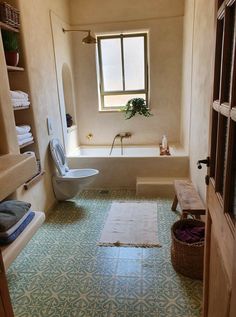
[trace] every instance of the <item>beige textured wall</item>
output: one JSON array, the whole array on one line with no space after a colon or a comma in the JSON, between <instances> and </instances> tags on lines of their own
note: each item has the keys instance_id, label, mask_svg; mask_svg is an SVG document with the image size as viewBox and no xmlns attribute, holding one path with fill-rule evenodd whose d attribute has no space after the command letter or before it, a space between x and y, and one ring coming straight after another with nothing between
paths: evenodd
<instances>
[{"instance_id":1,"label":"beige textured wall","mask_svg":"<svg viewBox=\"0 0 236 317\"><path fill-rule=\"evenodd\" d=\"M51 19L55 58L57 77L57 83L58 87L59 99L61 118L61 122L63 130L63 139L65 148L67 153L78 147L77 132L76 126L72 128L74 129L68 133L66 121L66 113L72 115L73 120L73 124L76 125L76 108L74 92L74 69L72 49L73 45L71 41L72 39L72 33L64 33L61 29L69 29L70 25L61 20L54 12L51 12L50 17Z\"/></svg>"},{"instance_id":2,"label":"beige textured wall","mask_svg":"<svg viewBox=\"0 0 236 317\"><path fill-rule=\"evenodd\" d=\"M19 0L18 4L21 12L22 30L24 34L26 62L29 73L29 78L32 106L34 110L36 125L36 131L42 167L47 171L42 180L36 184L29 190L25 191L21 188L17 191L18 199L30 201L35 209L40 210L47 210L55 201L52 188L51 179L53 168L48 150L48 145L50 138L47 132L46 119L48 115L54 120L54 137L62 137L60 122L60 115L55 66L52 37L49 12L53 9L63 20L68 21L69 17L68 12L68 2L65 0L31 0L29 5L29 0Z\"/></svg>"},{"instance_id":3,"label":"beige textured wall","mask_svg":"<svg viewBox=\"0 0 236 317\"><path fill-rule=\"evenodd\" d=\"M94 0L70 0L71 10L71 24L85 24L124 21L138 20L142 19L159 18L174 16L182 16L184 9L184 0L147 0L149 1L141 0Z\"/></svg>"},{"instance_id":4,"label":"beige textured wall","mask_svg":"<svg viewBox=\"0 0 236 317\"><path fill-rule=\"evenodd\" d=\"M192 97L192 72L193 50L193 39L194 23L195 5L195 1L185 1L185 13L183 27L183 61L182 84L182 88L181 111L181 118L180 139L181 143L186 152L189 153L189 144L190 122L190 116Z\"/></svg>"},{"instance_id":5,"label":"beige textured wall","mask_svg":"<svg viewBox=\"0 0 236 317\"><path fill-rule=\"evenodd\" d=\"M125 120L122 112L98 113L98 96L97 85L95 47L82 45L81 40L84 34L74 34L73 39L75 62L75 76L78 111L78 128L81 144L111 144L113 137L120 132L128 131L133 134L132 138L124 142L134 144L155 144L159 143L163 134L167 135L169 141L179 142L180 134L181 83L182 61L183 19L183 1L137 1L135 6L132 1L101 1L97 2L90 0L86 1L71 1L72 23L92 21L90 25L76 25L81 28L89 28L96 33L133 30L150 30L150 92L151 110L155 116L149 118L135 117L130 120ZM89 141L86 137L90 132L94 135L93 139ZM159 14L165 18L153 19L148 19ZM93 23L108 20L115 21L111 23ZM126 22L114 22L117 21L126 20ZM131 2L133 6L131 11ZM167 9L169 3L169 12Z\"/></svg>"},{"instance_id":6,"label":"beige textured wall","mask_svg":"<svg viewBox=\"0 0 236 317\"><path fill-rule=\"evenodd\" d=\"M204 179L207 172L204 166L202 170L198 170L196 164L199 159L207 158L208 152L209 124L209 117L212 100L213 68L214 62L215 22L215 0L195 0L195 18L193 44L193 57L192 90L191 110L190 133L190 172L191 178L202 197L205 198L206 190ZM185 7L192 12L191 3L194 0L185 0L190 3ZM191 42L191 37L189 33L189 39ZM186 15L190 14L186 11Z\"/></svg>"}]
</instances>

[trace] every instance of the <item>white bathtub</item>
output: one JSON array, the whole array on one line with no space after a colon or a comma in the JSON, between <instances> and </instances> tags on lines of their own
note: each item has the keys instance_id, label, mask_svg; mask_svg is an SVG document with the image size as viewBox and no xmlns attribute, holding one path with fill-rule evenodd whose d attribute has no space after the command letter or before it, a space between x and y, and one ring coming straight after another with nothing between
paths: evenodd
<instances>
[{"instance_id":1,"label":"white bathtub","mask_svg":"<svg viewBox=\"0 0 236 317\"><path fill-rule=\"evenodd\" d=\"M112 152L110 156L111 147L105 146L81 146L73 152L70 153L69 157L123 157L121 156L128 157L159 157L160 155L160 151L159 146L151 145L153 146L145 146L139 145L141 146L124 146L123 149L123 154L120 146L115 146L112 151ZM170 152L172 156L182 156L184 155L184 151L180 148L175 146L171 146L170 148Z\"/></svg>"},{"instance_id":2,"label":"white bathtub","mask_svg":"<svg viewBox=\"0 0 236 317\"><path fill-rule=\"evenodd\" d=\"M171 146L170 149L171 156L160 156L159 146L154 145L152 146L124 146L122 156L120 147L114 147L111 155L109 155L110 151L110 147L94 146L82 146L68 156L68 160L70 168L93 168L98 169L100 173L92 185L93 188L136 188L136 177L158 177L163 178L167 177L176 178L187 178L189 170L189 161L188 157L180 147L176 146Z\"/></svg>"}]
</instances>

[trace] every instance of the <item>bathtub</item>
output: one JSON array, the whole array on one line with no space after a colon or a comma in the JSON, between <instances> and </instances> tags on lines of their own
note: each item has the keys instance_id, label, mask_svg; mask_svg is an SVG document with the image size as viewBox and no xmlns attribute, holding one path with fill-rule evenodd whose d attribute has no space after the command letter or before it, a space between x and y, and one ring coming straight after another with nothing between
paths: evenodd
<instances>
[{"instance_id":1,"label":"bathtub","mask_svg":"<svg viewBox=\"0 0 236 317\"><path fill-rule=\"evenodd\" d=\"M136 179L140 177L181 178L187 178L189 173L189 160L188 156L181 147L174 145L170 147L171 156L160 156L159 146L141 146L124 146L122 156L120 147L114 147L111 155L109 155L110 151L110 147L106 146L82 146L77 149L68 155L68 161L70 168L93 168L98 169L100 173L94 182L90 187L95 188L130 188L134 189L136 186Z\"/></svg>"},{"instance_id":2,"label":"bathtub","mask_svg":"<svg viewBox=\"0 0 236 317\"><path fill-rule=\"evenodd\" d=\"M139 146L124 146L123 149L123 154L120 146L115 146L112 151L111 155L110 156L111 147L105 146L81 146L77 149L69 154L70 157L122 157L120 156L129 157L159 157L160 155L160 151L159 146L154 145L150 146L147 146L141 145ZM181 156L185 155L183 149L177 146L170 146L170 152L172 156Z\"/></svg>"}]
</instances>

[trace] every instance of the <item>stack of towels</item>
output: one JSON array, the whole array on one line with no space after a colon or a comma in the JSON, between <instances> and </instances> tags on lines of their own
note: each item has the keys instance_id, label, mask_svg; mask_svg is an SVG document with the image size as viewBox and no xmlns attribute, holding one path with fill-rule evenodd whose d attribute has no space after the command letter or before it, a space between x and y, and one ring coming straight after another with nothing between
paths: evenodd
<instances>
[{"instance_id":1,"label":"stack of towels","mask_svg":"<svg viewBox=\"0 0 236 317\"><path fill-rule=\"evenodd\" d=\"M25 107L30 105L29 99L29 95L27 93L20 91L10 91L10 93L12 105L15 108Z\"/></svg>"},{"instance_id":2,"label":"stack of towels","mask_svg":"<svg viewBox=\"0 0 236 317\"><path fill-rule=\"evenodd\" d=\"M31 127L28 125L24 125L20 126L16 126L16 130L18 142L19 146L21 146L29 142L33 141L33 137L31 132Z\"/></svg>"},{"instance_id":3,"label":"stack of towels","mask_svg":"<svg viewBox=\"0 0 236 317\"><path fill-rule=\"evenodd\" d=\"M27 226L31 222L35 215L30 208L32 204L16 200L12 200L10 201L5 201L0 204L0 245L8 244L14 241Z\"/></svg>"}]
</instances>

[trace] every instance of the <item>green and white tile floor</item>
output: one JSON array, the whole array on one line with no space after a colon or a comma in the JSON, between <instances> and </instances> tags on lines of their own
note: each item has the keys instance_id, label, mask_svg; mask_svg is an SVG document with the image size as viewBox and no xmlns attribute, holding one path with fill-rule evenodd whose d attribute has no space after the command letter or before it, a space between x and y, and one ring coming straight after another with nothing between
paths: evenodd
<instances>
[{"instance_id":1,"label":"green and white tile floor","mask_svg":"<svg viewBox=\"0 0 236 317\"><path fill-rule=\"evenodd\" d=\"M50 215L45 223L8 271L8 277L10 292L16 317L73 317L153 317L195 317L200 316L202 289L202 283L179 275L172 268L170 257L170 228L174 221L178 219L178 215L170 211L171 201L165 200L157 200L158 226L159 241L163 247L146 249L136 248L98 247L96 244L100 236L111 202L115 200L136 200L134 191L122 190L116 190L105 194L98 191L85 191L73 202L60 203Z\"/></svg>"}]
</instances>

